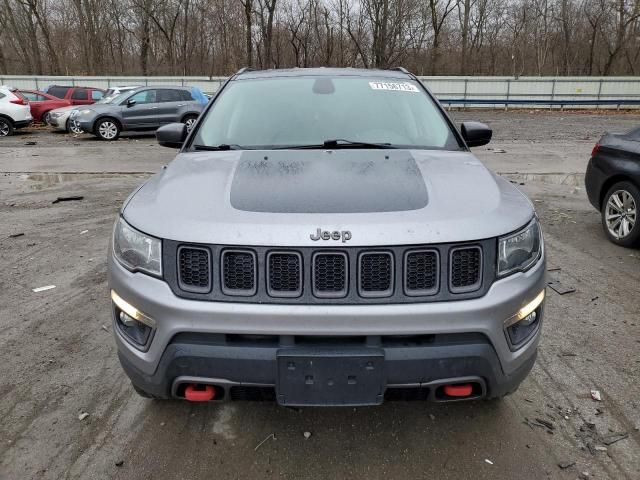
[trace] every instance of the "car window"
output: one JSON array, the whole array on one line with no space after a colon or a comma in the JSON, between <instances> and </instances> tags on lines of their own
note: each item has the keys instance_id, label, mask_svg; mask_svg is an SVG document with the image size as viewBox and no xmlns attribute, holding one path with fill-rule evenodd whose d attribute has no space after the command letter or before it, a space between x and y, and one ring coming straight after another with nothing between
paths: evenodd
<instances>
[{"instance_id":1,"label":"car window","mask_svg":"<svg viewBox=\"0 0 640 480\"><path fill-rule=\"evenodd\" d=\"M180 90L179 93L182 101L194 101L194 99L189 91L184 90Z\"/></svg>"},{"instance_id":2,"label":"car window","mask_svg":"<svg viewBox=\"0 0 640 480\"><path fill-rule=\"evenodd\" d=\"M53 96L64 99L71 87L67 87L53 86L53 87L48 88L47 93Z\"/></svg>"},{"instance_id":3,"label":"car window","mask_svg":"<svg viewBox=\"0 0 640 480\"><path fill-rule=\"evenodd\" d=\"M147 90L136 93L128 99L130 100L134 100L137 104L141 104L156 103L156 90Z\"/></svg>"},{"instance_id":4,"label":"car window","mask_svg":"<svg viewBox=\"0 0 640 480\"><path fill-rule=\"evenodd\" d=\"M73 91L71 98L74 100L87 100L88 96L88 93L87 89L79 88Z\"/></svg>"},{"instance_id":5,"label":"car window","mask_svg":"<svg viewBox=\"0 0 640 480\"><path fill-rule=\"evenodd\" d=\"M407 148L430 148L458 150L462 148L449 124L435 103L416 81L411 80L353 76L307 76L294 78L288 77L239 80L230 83L216 100L198 129L194 143L211 146L223 144L235 144L247 147L279 147L322 144L324 140L343 139L360 142L386 143Z\"/></svg>"},{"instance_id":6,"label":"car window","mask_svg":"<svg viewBox=\"0 0 640 480\"><path fill-rule=\"evenodd\" d=\"M48 100L48 98L42 95L32 92L28 92L20 91L20 92L24 98L28 99L30 101L44 101Z\"/></svg>"},{"instance_id":7,"label":"car window","mask_svg":"<svg viewBox=\"0 0 640 480\"><path fill-rule=\"evenodd\" d=\"M179 90L167 89L158 90L158 102L176 102L182 100L181 91Z\"/></svg>"},{"instance_id":8,"label":"car window","mask_svg":"<svg viewBox=\"0 0 640 480\"><path fill-rule=\"evenodd\" d=\"M0 92L0 99L4 98L6 95L4 93Z\"/></svg>"},{"instance_id":9,"label":"car window","mask_svg":"<svg viewBox=\"0 0 640 480\"><path fill-rule=\"evenodd\" d=\"M92 90L91 93L92 100L97 101L103 98L103 92L99 90Z\"/></svg>"}]
</instances>

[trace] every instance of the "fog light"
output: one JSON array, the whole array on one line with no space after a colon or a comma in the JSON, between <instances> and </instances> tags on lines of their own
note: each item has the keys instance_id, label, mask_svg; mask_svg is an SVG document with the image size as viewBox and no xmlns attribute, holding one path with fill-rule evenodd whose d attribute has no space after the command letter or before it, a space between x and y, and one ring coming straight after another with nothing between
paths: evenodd
<instances>
[{"instance_id":1,"label":"fog light","mask_svg":"<svg viewBox=\"0 0 640 480\"><path fill-rule=\"evenodd\" d=\"M544 300L545 292L543 289L533 300L524 306L514 315L505 321L506 331L512 346L517 346L522 344L531 337L536 330L539 324L541 310L541 306Z\"/></svg>"},{"instance_id":2,"label":"fog light","mask_svg":"<svg viewBox=\"0 0 640 480\"><path fill-rule=\"evenodd\" d=\"M507 330L511 343L515 346L520 344L529 338L538 326L538 311L534 311L517 323L513 324Z\"/></svg>"},{"instance_id":3,"label":"fog light","mask_svg":"<svg viewBox=\"0 0 640 480\"><path fill-rule=\"evenodd\" d=\"M128 315L124 312L120 311L119 315L119 319L122 324L126 327L132 327L136 324L136 320Z\"/></svg>"},{"instance_id":4,"label":"fog light","mask_svg":"<svg viewBox=\"0 0 640 480\"><path fill-rule=\"evenodd\" d=\"M116 308L116 315L118 330L133 343L141 347L147 344L155 324L155 321L138 310L119 296L112 290L111 296Z\"/></svg>"}]
</instances>

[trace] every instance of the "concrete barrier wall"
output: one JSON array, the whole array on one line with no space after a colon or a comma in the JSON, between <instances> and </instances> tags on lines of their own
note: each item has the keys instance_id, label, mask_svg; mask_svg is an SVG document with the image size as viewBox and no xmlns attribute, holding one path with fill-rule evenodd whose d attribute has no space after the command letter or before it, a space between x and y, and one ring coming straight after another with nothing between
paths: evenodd
<instances>
[{"instance_id":1,"label":"concrete barrier wall","mask_svg":"<svg viewBox=\"0 0 640 480\"><path fill-rule=\"evenodd\" d=\"M505 105L525 107L534 106L544 106L544 102L552 102L557 106L563 106L561 102L568 102L565 106L584 101L591 107L598 102L609 103L608 107L615 107L623 104L639 106L640 100L640 77L495 77L428 76L420 78L443 103L462 106L500 107ZM0 85L6 85L28 89L41 89L51 84L105 87L126 85L172 85L195 86L210 94L216 92L227 77L125 77L109 76L99 77L77 76L0 76ZM474 104L474 100L483 102ZM521 103L528 100L532 103Z\"/></svg>"}]
</instances>

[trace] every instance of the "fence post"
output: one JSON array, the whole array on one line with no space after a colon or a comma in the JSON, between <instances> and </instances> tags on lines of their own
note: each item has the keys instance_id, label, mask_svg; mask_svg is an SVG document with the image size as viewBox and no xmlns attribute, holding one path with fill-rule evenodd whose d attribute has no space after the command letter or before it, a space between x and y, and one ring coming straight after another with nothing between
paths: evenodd
<instances>
[{"instance_id":1,"label":"fence post","mask_svg":"<svg viewBox=\"0 0 640 480\"><path fill-rule=\"evenodd\" d=\"M601 92L602 88L603 80L601 77L599 80L599 85L598 89L597 98L598 102L600 102L601 96ZM600 108L599 107L599 103L597 106L596 104L596 109Z\"/></svg>"},{"instance_id":2,"label":"fence post","mask_svg":"<svg viewBox=\"0 0 640 480\"><path fill-rule=\"evenodd\" d=\"M36 90L40 90L39 89L38 77L36 76L35 78L35 82Z\"/></svg>"},{"instance_id":3,"label":"fence post","mask_svg":"<svg viewBox=\"0 0 640 480\"><path fill-rule=\"evenodd\" d=\"M464 83L464 92L463 101L464 101L463 105L463 109L465 109L467 108L466 99L467 101L467 96L468 80L469 79L465 78Z\"/></svg>"},{"instance_id":4,"label":"fence post","mask_svg":"<svg viewBox=\"0 0 640 480\"><path fill-rule=\"evenodd\" d=\"M555 98L556 80L556 78L553 78L552 82L552 86L551 99L552 103L550 105L550 110L553 110L553 102Z\"/></svg>"},{"instance_id":5,"label":"fence post","mask_svg":"<svg viewBox=\"0 0 640 480\"><path fill-rule=\"evenodd\" d=\"M505 111L509 110L508 109L508 105L510 94L510 86L511 80L509 77L507 80L507 90L506 94Z\"/></svg>"}]
</instances>

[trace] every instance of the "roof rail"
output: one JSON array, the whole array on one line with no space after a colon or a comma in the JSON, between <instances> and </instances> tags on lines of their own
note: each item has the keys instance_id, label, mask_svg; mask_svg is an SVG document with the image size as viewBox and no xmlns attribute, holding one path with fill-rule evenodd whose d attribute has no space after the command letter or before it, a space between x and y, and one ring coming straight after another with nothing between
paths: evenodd
<instances>
[{"instance_id":1,"label":"roof rail","mask_svg":"<svg viewBox=\"0 0 640 480\"><path fill-rule=\"evenodd\" d=\"M239 75L246 72L258 70L252 67L244 67L237 71L235 75Z\"/></svg>"},{"instance_id":2,"label":"roof rail","mask_svg":"<svg viewBox=\"0 0 640 480\"><path fill-rule=\"evenodd\" d=\"M394 71L399 71L406 74L410 74L410 72L408 70L401 66L395 66L397 67L392 67L387 70Z\"/></svg>"}]
</instances>

